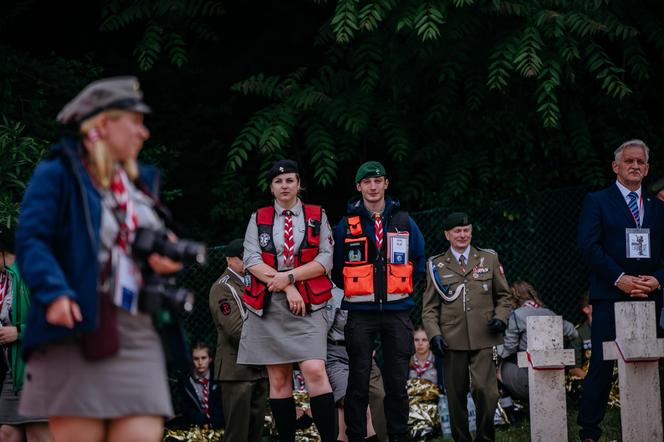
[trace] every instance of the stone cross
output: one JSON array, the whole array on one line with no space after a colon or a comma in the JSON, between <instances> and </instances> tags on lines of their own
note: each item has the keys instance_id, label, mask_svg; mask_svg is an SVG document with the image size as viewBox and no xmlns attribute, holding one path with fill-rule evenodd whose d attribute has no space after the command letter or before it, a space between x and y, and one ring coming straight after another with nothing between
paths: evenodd
<instances>
[{"instance_id":1,"label":"stone cross","mask_svg":"<svg viewBox=\"0 0 664 442\"><path fill-rule=\"evenodd\" d=\"M536 442L554 441L559 442L564 442L568 441L565 387L565 366L575 364L574 349L563 349L563 332L561 316L529 316L527 321L528 351L518 353L518 364L520 368L528 367L531 441Z\"/></svg>"},{"instance_id":2,"label":"stone cross","mask_svg":"<svg viewBox=\"0 0 664 442\"><path fill-rule=\"evenodd\" d=\"M655 302L619 302L615 304L615 317L616 341L602 343L604 360L618 360L622 442L639 441L663 441L662 418L660 398L660 384L657 361L664 356L664 339L656 339L656 325Z\"/></svg>"}]
</instances>

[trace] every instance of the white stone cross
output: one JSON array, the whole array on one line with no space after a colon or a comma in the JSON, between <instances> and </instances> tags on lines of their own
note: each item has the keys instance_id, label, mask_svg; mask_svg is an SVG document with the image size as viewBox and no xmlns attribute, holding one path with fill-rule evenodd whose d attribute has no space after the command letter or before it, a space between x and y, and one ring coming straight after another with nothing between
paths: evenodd
<instances>
[{"instance_id":1,"label":"white stone cross","mask_svg":"<svg viewBox=\"0 0 664 442\"><path fill-rule=\"evenodd\" d=\"M639 441L663 441L662 418L660 398L660 384L657 360L664 356L664 339L656 339L656 323L655 302L619 302L615 304L615 318L616 340L603 343L604 360L618 360L622 442Z\"/></svg>"},{"instance_id":2,"label":"white stone cross","mask_svg":"<svg viewBox=\"0 0 664 442\"><path fill-rule=\"evenodd\" d=\"M518 353L518 364L520 368L528 367L531 441L536 442L552 441L563 442L568 441L565 387L565 366L575 364L574 349L563 349L563 329L561 316L529 316L527 321L528 351Z\"/></svg>"}]
</instances>

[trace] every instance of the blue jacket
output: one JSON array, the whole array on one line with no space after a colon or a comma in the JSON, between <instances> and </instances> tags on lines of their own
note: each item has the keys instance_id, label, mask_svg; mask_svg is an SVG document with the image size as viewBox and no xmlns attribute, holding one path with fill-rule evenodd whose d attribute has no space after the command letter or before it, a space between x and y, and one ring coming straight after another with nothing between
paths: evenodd
<instances>
[{"instance_id":1,"label":"blue jacket","mask_svg":"<svg viewBox=\"0 0 664 442\"><path fill-rule=\"evenodd\" d=\"M413 287L424 277L425 272L424 237L413 219L409 215L408 219L409 241L409 258L413 265ZM343 288L344 247L347 228L347 217L343 217L336 226L334 233L335 244L334 249L334 263L332 273L332 279L338 287ZM378 310L399 311L408 310L415 305L411 296L401 301L380 304L379 302L357 303L342 302L342 308L349 310ZM364 206L361 196L350 199L347 208L348 216L360 215L363 232L370 238L375 238L375 225L371 215ZM385 200L385 208L383 213L384 225L389 226L392 215L400 209L400 203L387 196Z\"/></svg>"},{"instance_id":2,"label":"blue jacket","mask_svg":"<svg viewBox=\"0 0 664 442\"><path fill-rule=\"evenodd\" d=\"M32 303L28 316L23 345L25 358L36 347L96 328L98 261L101 215L101 197L79 157L80 144L77 138L65 137L51 149L49 156L37 165L24 196L21 207L16 237L16 252L19 269L30 290ZM45 315L48 304L63 294L78 302L83 318L82 322L76 323L73 329L48 324ZM141 180L156 194L159 178L154 168L140 167Z\"/></svg>"},{"instance_id":3,"label":"blue jacket","mask_svg":"<svg viewBox=\"0 0 664 442\"><path fill-rule=\"evenodd\" d=\"M631 300L613 284L623 272L628 275L652 275L664 286L664 204L657 199L643 194L643 204L645 213L642 226L650 231L650 259L626 259L626 245L625 228L636 228L636 223L616 183L598 192L590 193L586 196L579 219L578 234L578 245L583 258L591 266L590 289L590 300L626 301ZM650 295L651 299L661 291L657 290Z\"/></svg>"}]
</instances>

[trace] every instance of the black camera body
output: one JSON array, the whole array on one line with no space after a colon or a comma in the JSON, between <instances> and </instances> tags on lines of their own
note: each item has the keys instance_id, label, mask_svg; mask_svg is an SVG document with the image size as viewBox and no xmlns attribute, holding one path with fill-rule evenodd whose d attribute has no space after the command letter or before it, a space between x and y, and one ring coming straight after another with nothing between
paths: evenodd
<instances>
[{"instance_id":1,"label":"black camera body","mask_svg":"<svg viewBox=\"0 0 664 442\"><path fill-rule=\"evenodd\" d=\"M139 261L143 277L143 283L138 301L138 307L140 311L150 314L158 312L164 304L175 309L182 309L189 312L193 309L194 296L191 291L177 286L175 278L171 275L161 275L154 272L147 263L148 257L154 253L167 257L174 261L187 265L196 264L204 265L208 259L205 244L192 241L179 239L175 241L171 241L166 230L158 230L142 227L138 227L135 233L135 237L132 243L132 254Z\"/></svg>"}]
</instances>

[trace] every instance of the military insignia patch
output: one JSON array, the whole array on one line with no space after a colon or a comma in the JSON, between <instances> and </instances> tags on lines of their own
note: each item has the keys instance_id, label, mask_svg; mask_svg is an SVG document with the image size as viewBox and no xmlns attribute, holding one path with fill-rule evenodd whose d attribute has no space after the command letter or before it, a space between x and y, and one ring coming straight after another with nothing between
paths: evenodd
<instances>
[{"instance_id":1,"label":"military insignia patch","mask_svg":"<svg viewBox=\"0 0 664 442\"><path fill-rule=\"evenodd\" d=\"M259 243L261 247L262 248L263 248L267 247L270 242L270 235L267 233L261 233L259 237Z\"/></svg>"},{"instance_id":2,"label":"military insignia patch","mask_svg":"<svg viewBox=\"0 0 664 442\"><path fill-rule=\"evenodd\" d=\"M220 306L222 314L226 316L230 314L231 312L231 307L229 303L228 302L224 302L220 304Z\"/></svg>"}]
</instances>

